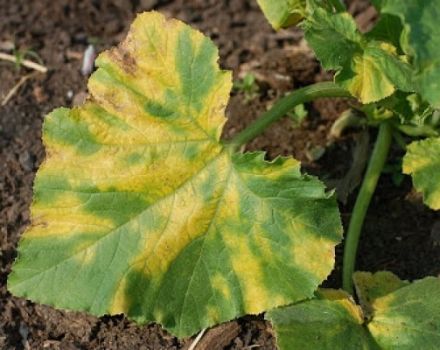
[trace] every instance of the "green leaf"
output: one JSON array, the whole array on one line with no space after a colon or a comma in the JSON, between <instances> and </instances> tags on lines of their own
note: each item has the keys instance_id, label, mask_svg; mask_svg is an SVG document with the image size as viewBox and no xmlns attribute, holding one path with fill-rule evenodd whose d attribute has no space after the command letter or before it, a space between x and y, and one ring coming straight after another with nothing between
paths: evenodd
<instances>
[{"instance_id":1,"label":"green leaf","mask_svg":"<svg viewBox=\"0 0 440 350\"><path fill-rule=\"evenodd\" d=\"M356 24L352 17L347 12L334 14L328 12L322 8L315 8L310 14L307 19L302 25L305 32L305 36L307 41L314 51L316 55L325 69L341 69L349 63L354 55L361 52L362 48L360 44L362 37L360 33L357 29Z\"/></svg>"},{"instance_id":2,"label":"green leaf","mask_svg":"<svg viewBox=\"0 0 440 350\"><path fill-rule=\"evenodd\" d=\"M277 30L283 28L295 25L301 21L304 17L306 8L306 0L257 0L257 1L263 12L266 17L271 24L273 28Z\"/></svg>"},{"instance_id":3,"label":"green leaf","mask_svg":"<svg viewBox=\"0 0 440 350\"><path fill-rule=\"evenodd\" d=\"M395 47L385 42L367 40L358 30L354 19L347 13L333 14L321 8L315 8L303 25L306 39L315 52L325 69L336 70L335 81L346 89L363 103L372 103L388 97L398 89L405 91L413 91L411 67L397 55Z\"/></svg>"},{"instance_id":4,"label":"green leaf","mask_svg":"<svg viewBox=\"0 0 440 350\"><path fill-rule=\"evenodd\" d=\"M380 41L389 43L395 47L400 51L400 39L403 29L403 27L399 18L393 15L385 14L381 14L379 19L372 29L367 33L365 35L367 39L372 40Z\"/></svg>"},{"instance_id":5,"label":"green leaf","mask_svg":"<svg viewBox=\"0 0 440 350\"><path fill-rule=\"evenodd\" d=\"M305 349L336 350L372 350L377 348L363 325L363 314L361 308L355 304L349 295L342 291L324 290L321 294L321 298L304 302L283 308L273 310L267 313L267 317L272 323L275 330L278 345L281 350L301 350Z\"/></svg>"},{"instance_id":6,"label":"green leaf","mask_svg":"<svg viewBox=\"0 0 440 350\"><path fill-rule=\"evenodd\" d=\"M361 308L355 304L352 298L344 292L332 290L320 290L314 299L270 311L266 315L273 324L280 350L312 349L347 350L408 349L408 350L419 349L436 350L440 341L440 278L429 277L409 284L389 272L379 272L374 274L355 272L355 278L356 288L363 302L367 302L372 311L367 311L367 319Z\"/></svg>"},{"instance_id":7,"label":"green leaf","mask_svg":"<svg viewBox=\"0 0 440 350\"><path fill-rule=\"evenodd\" d=\"M416 141L410 144L407 148L407 152L403 161L403 171L404 173L412 176L413 182L415 187L418 191L423 193L424 202L431 208L436 210L440 210L440 138L433 137L420 141Z\"/></svg>"},{"instance_id":8,"label":"green leaf","mask_svg":"<svg viewBox=\"0 0 440 350\"><path fill-rule=\"evenodd\" d=\"M429 277L415 282L376 299L373 301L374 315L372 321L368 324L368 328L379 345L384 349L396 349L409 350L420 349L433 350L438 349L440 342L440 278Z\"/></svg>"},{"instance_id":9,"label":"green leaf","mask_svg":"<svg viewBox=\"0 0 440 350\"><path fill-rule=\"evenodd\" d=\"M413 59L413 65L416 71L415 82L419 93L436 108L440 108L440 28L437 21L440 17L440 8L438 0L413 0L409 1L393 0L383 0L382 11L399 17L403 23L404 33L401 40L403 49L407 55Z\"/></svg>"},{"instance_id":10,"label":"green leaf","mask_svg":"<svg viewBox=\"0 0 440 350\"><path fill-rule=\"evenodd\" d=\"M391 44L399 50L399 54L401 51L400 42L400 38L403 31L403 27L400 19L396 16L385 13L380 13L382 12L383 0L372 0L371 2L376 9L379 13L379 18L373 28L368 32L365 35L367 39L380 41L387 42Z\"/></svg>"},{"instance_id":11,"label":"green leaf","mask_svg":"<svg viewBox=\"0 0 440 350\"><path fill-rule=\"evenodd\" d=\"M301 175L299 162L291 158L278 158L271 162L265 161L262 153L235 154L219 140L225 120L224 113L231 87L231 74L220 70L217 64L218 54L215 45L199 32L176 20L167 21L161 14L153 12L139 15L133 24L126 40L117 47L100 55L97 61L98 68L89 81L90 98L83 106L72 109L57 109L45 118L43 134L47 157L35 177L32 224L23 235L8 286L13 294L62 308L87 311L96 315L124 313L139 323L157 321L178 336L188 336L203 328L246 314L257 314L267 309L309 298L333 268L335 245L340 241L342 229L335 199L316 178Z\"/></svg>"}]
</instances>

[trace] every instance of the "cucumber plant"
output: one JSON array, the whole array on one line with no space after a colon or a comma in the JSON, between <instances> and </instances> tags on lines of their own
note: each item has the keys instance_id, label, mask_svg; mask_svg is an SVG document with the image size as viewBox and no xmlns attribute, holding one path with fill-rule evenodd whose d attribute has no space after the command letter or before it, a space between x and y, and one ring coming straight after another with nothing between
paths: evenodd
<instances>
[{"instance_id":1,"label":"cucumber plant","mask_svg":"<svg viewBox=\"0 0 440 350\"><path fill-rule=\"evenodd\" d=\"M423 193L426 204L435 210L440 209L440 146L438 109L440 105L440 29L435 24L440 12L435 0L374 0L381 17L369 33L361 33L341 2L309 0L258 0L265 14L275 28L298 24L325 69L336 70L334 82L317 83L291 92L245 129L229 140L219 139L225 122L224 112L232 85L230 73L219 69L217 48L207 37L179 21L169 20L155 11L138 15L124 41L117 47L100 54L96 62L97 70L88 81L89 97L82 107L56 109L44 119L43 136L47 157L36 174L31 224L20 241L17 259L8 280L8 289L15 295L60 308L82 310L97 315L124 313L138 323L157 322L179 337L189 336L200 330L242 315L264 313L273 323L280 349L435 349L440 342L440 278L428 277L410 284L389 272L355 272L355 256L364 218L394 137L401 140L403 134L419 139L408 145L402 170L413 177L415 188ZM350 97L359 100L367 125L380 129L345 237L342 290L318 289L334 267L334 247L342 241L342 227L335 197L317 178L301 173L299 162L288 156L266 162L263 152L242 153L242 146L300 105L320 97Z\"/></svg>"}]
</instances>

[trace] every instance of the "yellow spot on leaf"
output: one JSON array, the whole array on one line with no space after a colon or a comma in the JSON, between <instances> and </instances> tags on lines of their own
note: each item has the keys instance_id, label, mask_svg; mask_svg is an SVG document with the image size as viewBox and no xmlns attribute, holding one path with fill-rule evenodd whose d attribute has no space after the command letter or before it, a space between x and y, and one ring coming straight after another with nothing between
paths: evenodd
<instances>
[{"instance_id":1,"label":"yellow spot on leaf","mask_svg":"<svg viewBox=\"0 0 440 350\"><path fill-rule=\"evenodd\" d=\"M219 322L221 318L220 319L221 312L217 306L209 305L207 308L207 316L213 323L217 323Z\"/></svg>"},{"instance_id":2,"label":"yellow spot on leaf","mask_svg":"<svg viewBox=\"0 0 440 350\"><path fill-rule=\"evenodd\" d=\"M292 259L295 264L299 266L301 270L311 272L316 280L322 280L326 278L330 270L335 254L333 242L322 237L318 237L314 234L310 232L310 228L301 223L300 219L295 219L292 226L297 234L294 238L292 245ZM305 232L309 230L309 234L299 234L299 232Z\"/></svg>"},{"instance_id":3,"label":"yellow spot on leaf","mask_svg":"<svg viewBox=\"0 0 440 350\"><path fill-rule=\"evenodd\" d=\"M200 184L209 182L210 172L206 170L199 173L196 178L176 191L173 195L155 204L152 208L154 216L166 214L161 226L153 231L151 227L140 228L148 230L144 234L144 238L142 254L135 258L135 264L144 266L144 273L149 276L159 276L164 273L176 258L191 242L200 237L207 235L209 229L212 221L217 214L218 201L219 201L223 191L224 181L216 184L210 184L212 187L212 193L211 200L207 202L203 198L203 194L198 192L201 188ZM229 158L224 152L215 161L216 176L222 179L226 179L226 172L229 170L228 162Z\"/></svg>"},{"instance_id":4,"label":"yellow spot on leaf","mask_svg":"<svg viewBox=\"0 0 440 350\"><path fill-rule=\"evenodd\" d=\"M125 278L124 278L120 280L114 293L114 298L113 296L112 302L109 308L109 312L112 314L118 314L126 312L128 308L128 306L126 296L127 279Z\"/></svg>"},{"instance_id":5,"label":"yellow spot on leaf","mask_svg":"<svg viewBox=\"0 0 440 350\"><path fill-rule=\"evenodd\" d=\"M380 345L382 339L398 339L398 344L401 346L407 344L411 344L412 340L412 333L407 331L411 328L411 320L406 317L395 312L393 312L392 305L395 304L394 300L395 298L393 294L388 295L374 300L372 305L375 311L372 322L368 323L368 328L374 338L378 340Z\"/></svg>"},{"instance_id":6,"label":"yellow spot on leaf","mask_svg":"<svg viewBox=\"0 0 440 350\"><path fill-rule=\"evenodd\" d=\"M70 192L62 192L56 199L50 207L45 206L41 206L37 203L34 203L31 208L33 215L32 220L32 224L26 232L26 237L30 238L55 237L60 239L79 234L95 234L100 235L112 230L114 228L114 224L111 219L104 218L84 210L84 202L80 200L78 196L74 195Z\"/></svg>"},{"instance_id":7,"label":"yellow spot on leaf","mask_svg":"<svg viewBox=\"0 0 440 350\"><path fill-rule=\"evenodd\" d=\"M353 59L353 70L357 76L349 82L349 91L361 101L364 103L374 102L390 95L396 90L394 86L385 75L380 72L374 58L365 54L363 55L356 55ZM380 83L380 90L378 86L378 76L381 76Z\"/></svg>"},{"instance_id":8,"label":"yellow spot on leaf","mask_svg":"<svg viewBox=\"0 0 440 350\"><path fill-rule=\"evenodd\" d=\"M222 275L217 273L211 278L211 282L212 288L220 293L226 300L230 300L231 298L231 292L229 287L229 283L226 278Z\"/></svg>"},{"instance_id":9,"label":"yellow spot on leaf","mask_svg":"<svg viewBox=\"0 0 440 350\"><path fill-rule=\"evenodd\" d=\"M268 305L271 305L271 299L264 284L262 268L259 257L253 254L250 248L249 239L245 236L236 234L235 232L225 232L224 235L226 244L231 252L231 261L234 272L238 277L240 281L240 285L242 289L243 297L245 308L249 313L258 313L266 309Z\"/></svg>"}]
</instances>

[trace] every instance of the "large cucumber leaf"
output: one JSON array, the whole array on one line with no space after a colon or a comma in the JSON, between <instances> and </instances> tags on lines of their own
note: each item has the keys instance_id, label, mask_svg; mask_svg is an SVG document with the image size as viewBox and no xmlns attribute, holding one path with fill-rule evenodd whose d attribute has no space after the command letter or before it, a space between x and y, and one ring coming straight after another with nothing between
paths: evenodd
<instances>
[{"instance_id":1,"label":"large cucumber leaf","mask_svg":"<svg viewBox=\"0 0 440 350\"><path fill-rule=\"evenodd\" d=\"M440 138L436 137L432 137L421 141L413 141L407 148L407 152L403 160L403 173L412 175L414 186L417 190L423 193L424 202L431 208L436 210L440 210Z\"/></svg>"},{"instance_id":2,"label":"large cucumber leaf","mask_svg":"<svg viewBox=\"0 0 440 350\"><path fill-rule=\"evenodd\" d=\"M410 284L404 281L400 281L398 277L389 272L381 272L374 274L356 272L355 277L355 284L362 300L372 307L366 314L348 295L341 291L327 290L320 290L315 299L298 303L290 306L276 309L267 313L267 317L273 324L277 338L278 344L281 350L311 349L353 350L400 349L417 349L436 350L440 341L440 278L428 277Z\"/></svg>"},{"instance_id":3,"label":"large cucumber leaf","mask_svg":"<svg viewBox=\"0 0 440 350\"><path fill-rule=\"evenodd\" d=\"M266 163L263 153L235 154L219 140L225 120L224 113L231 86L231 73L219 70L217 49L210 40L183 23L153 12L139 15L133 24L127 38L116 48L101 54L97 60L98 69L89 80L90 98L82 107L57 109L45 118L43 134L47 155L35 178L32 223L23 235L8 286L13 294L62 308L87 311L96 315L124 313L139 323L157 321L178 336L188 336L200 329L249 313L255 314L271 308L309 298L333 268L335 246L341 239L342 229L335 199L317 179L301 175L299 162L290 158L280 158Z\"/></svg>"},{"instance_id":4,"label":"large cucumber leaf","mask_svg":"<svg viewBox=\"0 0 440 350\"><path fill-rule=\"evenodd\" d=\"M267 19L270 23L274 29L279 30L278 29L295 25L303 19L305 14L306 8L306 0L257 0L258 3Z\"/></svg>"},{"instance_id":5,"label":"large cucumber leaf","mask_svg":"<svg viewBox=\"0 0 440 350\"><path fill-rule=\"evenodd\" d=\"M348 13L331 13L320 6L311 7L309 15L303 23L306 38L322 65L326 69L336 70L335 81L346 89L363 103L372 103L383 99L389 96L397 90L408 91L413 91L411 66L398 55L395 47L389 43L375 40L369 40L358 31L355 21Z\"/></svg>"},{"instance_id":6,"label":"large cucumber leaf","mask_svg":"<svg viewBox=\"0 0 440 350\"><path fill-rule=\"evenodd\" d=\"M408 56L412 58L412 63L416 71L415 78L415 82L418 92L430 103L436 108L440 108L440 28L437 21L440 17L440 8L438 0L382 0L382 12L397 16L401 19L404 29L404 33L401 39L402 48Z\"/></svg>"}]
</instances>

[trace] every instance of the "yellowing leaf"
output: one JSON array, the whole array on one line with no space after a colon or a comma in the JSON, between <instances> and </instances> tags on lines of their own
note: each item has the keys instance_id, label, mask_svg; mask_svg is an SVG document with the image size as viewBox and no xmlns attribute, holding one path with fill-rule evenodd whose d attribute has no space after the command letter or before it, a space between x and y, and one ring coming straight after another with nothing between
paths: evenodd
<instances>
[{"instance_id":1,"label":"yellowing leaf","mask_svg":"<svg viewBox=\"0 0 440 350\"><path fill-rule=\"evenodd\" d=\"M433 350L438 349L440 342L440 278L428 277L396 290L388 295L378 298L373 302L374 314L373 320L368 324L368 328L372 335L380 346L384 349L397 349L407 350L420 349Z\"/></svg>"},{"instance_id":2,"label":"yellowing leaf","mask_svg":"<svg viewBox=\"0 0 440 350\"><path fill-rule=\"evenodd\" d=\"M407 149L407 152L403 160L403 172L412 176L414 185L417 190L423 193L424 202L433 209L438 210L440 209L440 138L430 138L420 141L416 141L410 144Z\"/></svg>"},{"instance_id":3,"label":"yellowing leaf","mask_svg":"<svg viewBox=\"0 0 440 350\"><path fill-rule=\"evenodd\" d=\"M372 316L373 312L372 304L375 299L388 294L408 284L408 282L400 280L395 274L387 271L380 271L373 274L368 272L355 272L353 276L357 296L364 311L368 317Z\"/></svg>"},{"instance_id":4,"label":"yellowing leaf","mask_svg":"<svg viewBox=\"0 0 440 350\"><path fill-rule=\"evenodd\" d=\"M274 29L278 29L295 25L302 20L305 14L306 6L306 0L257 0L258 3L269 22L270 22Z\"/></svg>"},{"instance_id":5,"label":"yellowing leaf","mask_svg":"<svg viewBox=\"0 0 440 350\"><path fill-rule=\"evenodd\" d=\"M371 310L367 310L367 318L360 307L354 303L353 299L344 292L326 289L319 290L314 299L270 311L266 315L273 324L280 350L312 349L335 350L379 350L397 349L410 350L417 349L436 350L440 341L440 278L428 277L410 284L400 280L393 273L383 271L375 274L360 272L355 272L355 281L364 307L366 300Z\"/></svg>"},{"instance_id":6,"label":"yellowing leaf","mask_svg":"<svg viewBox=\"0 0 440 350\"><path fill-rule=\"evenodd\" d=\"M395 92L397 87L405 91L410 91L411 87L408 79L411 75L408 65L399 60L393 52L389 52L376 44L365 47L361 54L357 54L353 55L350 67L346 66L336 75L335 81L348 90L354 96L358 98L361 102L366 104L378 101L389 96Z\"/></svg>"},{"instance_id":7,"label":"yellowing leaf","mask_svg":"<svg viewBox=\"0 0 440 350\"><path fill-rule=\"evenodd\" d=\"M140 323L157 321L179 336L188 336L200 329L249 313L259 313L267 309L309 298L333 267L335 246L341 239L341 225L335 200L315 178L301 175L299 163L293 159L281 158L266 163L262 153L235 154L219 141L225 119L224 112L231 86L231 74L218 69L217 50L211 40L182 23L153 12L139 15L124 42L118 47L100 55L97 61L98 68L89 81L90 98L83 106L72 109L57 109L45 118L43 137L48 156L35 177L32 224L25 232L19 246L19 255L8 282L9 290L16 295L63 308L87 311L96 315L123 313Z\"/></svg>"}]
</instances>

